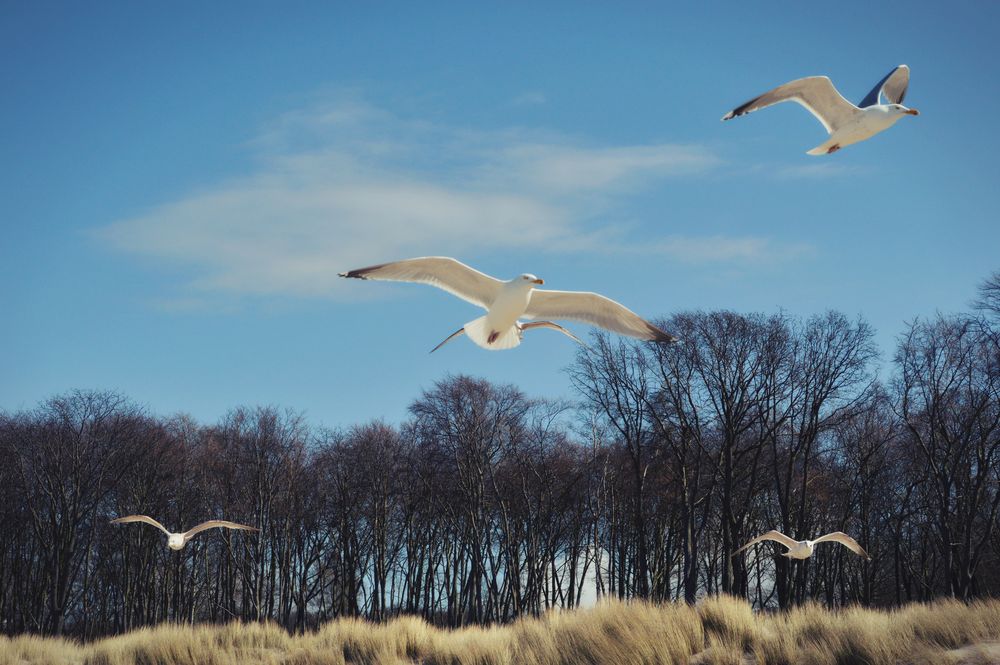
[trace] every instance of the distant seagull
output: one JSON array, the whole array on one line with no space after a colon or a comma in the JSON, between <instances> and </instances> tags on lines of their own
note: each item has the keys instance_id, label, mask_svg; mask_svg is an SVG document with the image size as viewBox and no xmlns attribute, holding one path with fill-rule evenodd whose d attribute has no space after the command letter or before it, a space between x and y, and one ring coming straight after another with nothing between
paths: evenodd
<instances>
[{"instance_id":1,"label":"distant seagull","mask_svg":"<svg viewBox=\"0 0 1000 665\"><path fill-rule=\"evenodd\" d=\"M111 520L111 524L121 524L135 522L143 522L156 527L168 535L167 546L173 550L181 550L194 536L203 531L213 528L225 528L250 531L260 531L257 528L222 520L213 520L207 521L183 533L173 533L167 530L161 523L150 517L143 515L132 515Z\"/></svg>"},{"instance_id":2,"label":"distant seagull","mask_svg":"<svg viewBox=\"0 0 1000 665\"><path fill-rule=\"evenodd\" d=\"M879 82L857 106L846 100L836 89L827 76L817 76L802 78L782 85L732 110L723 117L723 121L786 101L793 101L799 103L814 115L823 125L830 135L829 140L806 153L811 155L830 154L848 145L865 140L889 128L904 115L919 115L918 111L901 105L907 90L909 78L909 68L904 64L895 68ZM888 103L879 103L884 96Z\"/></svg>"},{"instance_id":3,"label":"distant seagull","mask_svg":"<svg viewBox=\"0 0 1000 665\"><path fill-rule=\"evenodd\" d=\"M544 327L556 330L583 344L578 338L565 328L550 321L523 323L517 319L523 317L529 319L550 318L580 321L639 339L671 343L677 340L618 303L596 293L543 290L534 288L545 282L531 274L523 274L505 283L448 257L423 257L372 266L340 273L340 277L422 283L435 286L487 310L487 314L467 323L433 349L432 353L463 333L479 346L489 350L502 350L518 346L525 331ZM407 334L412 323L404 323L400 333Z\"/></svg>"},{"instance_id":4,"label":"distant seagull","mask_svg":"<svg viewBox=\"0 0 1000 665\"><path fill-rule=\"evenodd\" d=\"M804 559L811 556L815 545L822 542L839 542L867 560L871 560L870 556L854 539L842 532L834 532L820 537L815 540L796 541L776 530L772 530L754 539L733 553L733 556L759 542L766 540L776 541L789 549L781 554L791 559Z\"/></svg>"}]
</instances>

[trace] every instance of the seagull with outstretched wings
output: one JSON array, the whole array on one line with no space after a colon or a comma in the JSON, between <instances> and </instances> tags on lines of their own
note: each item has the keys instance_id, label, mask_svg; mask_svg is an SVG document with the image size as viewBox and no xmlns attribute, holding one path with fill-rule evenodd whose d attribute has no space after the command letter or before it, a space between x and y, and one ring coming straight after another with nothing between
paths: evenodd
<instances>
[{"instance_id":1,"label":"seagull with outstretched wings","mask_svg":"<svg viewBox=\"0 0 1000 665\"><path fill-rule=\"evenodd\" d=\"M583 322L638 339L661 342L674 342L675 338L637 315L619 303L597 293L545 290L535 288L545 282L531 274L524 274L507 281L498 280L449 257L422 257L356 269L339 275L348 278L422 283L438 287L487 311L486 315L470 321L439 344L432 352L463 333L482 348L493 350L509 349L519 345L525 331L537 328L554 329L581 343L575 335L561 325L546 319L559 319ZM520 317L534 321L521 322Z\"/></svg>"},{"instance_id":2,"label":"seagull with outstretched wings","mask_svg":"<svg viewBox=\"0 0 1000 665\"><path fill-rule=\"evenodd\" d=\"M145 523L160 529L168 536L167 545L171 550L181 550L194 536L203 531L214 528L224 528L257 532L258 528L223 520L211 520L202 523L185 532L178 533L170 532L160 522L146 515L130 515L112 520L111 524L121 524L137 522Z\"/></svg>"},{"instance_id":3,"label":"seagull with outstretched wings","mask_svg":"<svg viewBox=\"0 0 1000 665\"><path fill-rule=\"evenodd\" d=\"M790 101L800 104L816 117L828 132L829 137L826 142L807 152L811 155L830 154L848 145L865 140L889 128L905 115L920 115L916 109L908 108L902 104L909 83L909 68L904 64L895 68L880 81L857 106L844 99L827 76L815 76L798 79L777 87L735 108L723 117L724 121L783 102Z\"/></svg>"}]
</instances>

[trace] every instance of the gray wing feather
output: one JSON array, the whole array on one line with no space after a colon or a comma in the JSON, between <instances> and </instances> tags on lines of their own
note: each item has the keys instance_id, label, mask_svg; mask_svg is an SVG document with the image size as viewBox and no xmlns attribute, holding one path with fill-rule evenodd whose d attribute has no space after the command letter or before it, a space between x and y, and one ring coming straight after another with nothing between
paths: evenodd
<instances>
[{"instance_id":1,"label":"gray wing feather","mask_svg":"<svg viewBox=\"0 0 1000 665\"><path fill-rule=\"evenodd\" d=\"M751 100L727 113L721 120L726 120L783 102L790 101L797 102L808 110L821 122L826 130L831 133L851 120L861 110L841 96L827 76L815 76L799 79L782 85Z\"/></svg>"},{"instance_id":2,"label":"gray wing feather","mask_svg":"<svg viewBox=\"0 0 1000 665\"><path fill-rule=\"evenodd\" d=\"M118 518L111 521L112 524L121 524L137 522L145 523L153 526L159 529L168 535L171 533L160 523L156 520L145 515L131 515Z\"/></svg>"},{"instance_id":3,"label":"gray wing feather","mask_svg":"<svg viewBox=\"0 0 1000 665\"><path fill-rule=\"evenodd\" d=\"M837 542L847 547L859 555L870 560L868 553L861 547L859 543L847 534L838 531L820 537L813 541L813 543L828 542Z\"/></svg>"},{"instance_id":4,"label":"gray wing feather","mask_svg":"<svg viewBox=\"0 0 1000 665\"><path fill-rule=\"evenodd\" d=\"M622 305L597 293L544 290L534 289L523 317L531 319L548 318L579 321L639 339L664 342L674 342L676 338L659 329Z\"/></svg>"},{"instance_id":5,"label":"gray wing feather","mask_svg":"<svg viewBox=\"0 0 1000 665\"><path fill-rule=\"evenodd\" d=\"M890 103L901 104L906 94L909 81L909 69L907 65L902 64L890 71L883 79L879 81L860 103L859 107L864 108L880 103L880 96L884 97Z\"/></svg>"},{"instance_id":6,"label":"gray wing feather","mask_svg":"<svg viewBox=\"0 0 1000 665\"><path fill-rule=\"evenodd\" d=\"M569 330L551 321L538 321L536 322L519 324L522 331L525 331L537 328L548 328L556 330L562 333L582 345L586 347L587 345Z\"/></svg>"},{"instance_id":7,"label":"gray wing feather","mask_svg":"<svg viewBox=\"0 0 1000 665\"><path fill-rule=\"evenodd\" d=\"M258 528L223 520L210 520L196 526L189 530L183 534L185 541L189 540L194 536L203 531L213 528L226 528L238 530L255 531L259 531Z\"/></svg>"},{"instance_id":8,"label":"gray wing feather","mask_svg":"<svg viewBox=\"0 0 1000 665\"><path fill-rule=\"evenodd\" d=\"M770 540L778 542L788 548L791 548L799 543L798 542L776 530L772 530L751 540L733 553L733 556L757 543L761 542L765 540Z\"/></svg>"},{"instance_id":9,"label":"gray wing feather","mask_svg":"<svg viewBox=\"0 0 1000 665\"><path fill-rule=\"evenodd\" d=\"M340 273L341 277L378 280L410 282L428 284L442 289L464 300L488 310L502 287L501 281L478 271L450 257L421 257L372 266Z\"/></svg>"}]
</instances>

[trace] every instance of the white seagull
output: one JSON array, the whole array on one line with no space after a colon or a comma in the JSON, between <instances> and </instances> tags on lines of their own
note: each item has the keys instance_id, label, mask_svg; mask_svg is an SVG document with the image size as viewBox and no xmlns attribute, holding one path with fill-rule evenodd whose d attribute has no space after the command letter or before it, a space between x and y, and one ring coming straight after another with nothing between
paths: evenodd
<instances>
[{"instance_id":1,"label":"white seagull","mask_svg":"<svg viewBox=\"0 0 1000 665\"><path fill-rule=\"evenodd\" d=\"M733 556L759 542L766 540L776 541L789 549L780 555L793 559L805 559L811 556L815 545L822 542L839 542L867 560L871 560L870 556L853 538L842 532L834 532L820 537L814 540L796 541L774 529L753 539L732 554Z\"/></svg>"},{"instance_id":2,"label":"white seagull","mask_svg":"<svg viewBox=\"0 0 1000 665\"><path fill-rule=\"evenodd\" d=\"M177 533L170 532L158 521L145 515L132 515L111 520L111 524L121 524L135 522L143 522L156 527L168 535L167 547L176 551L180 550L197 534L210 528L225 528L258 532L260 529L232 522L221 520L213 520L207 521L185 532Z\"/></svg>"},{"instance_id":3,"label":"white seagull","mask_svg":"<svg viewBox=\"0 0 1000 665\"><path fill-rule=\"evenodd\" d=\"M780 86L749 101L726 114L723 121L786 101L793 101L799 103L814 115L823 125L830 135L828 140L807 153L811 155L830 154L848 145L865 140L889 128L905 115L919 115L918 111L902 105L909 81L909 68L904 64L895 68L880 81L857 106L846 100L826 76L815 76L798 79ZM880 103L883 97L887 103Z\"/></svg>"},{"instance_id":4,"label":"white seagull","mask_svg":"<svg viewBox=\"0 0 1000 665\"><path fill-rule=\"evenodd\" d=\"M651 324L617 302L595 293L546 290L534 288L545 282L531 274L524 274L505 282L491 277L449 257L421 257L373 266L341 273L340 277L422 283L435 286L486 310L487 314L467 323L433 349L432 353L463 333L479 346L489 350L509 349L519 345L525 331L542 327L556 330L583 344L576 336L561 326L547 319L523 324L518 318L534 319L549 318L580 321L639 339L672 343L675 338Z\"/></svg>"}]
</instances>

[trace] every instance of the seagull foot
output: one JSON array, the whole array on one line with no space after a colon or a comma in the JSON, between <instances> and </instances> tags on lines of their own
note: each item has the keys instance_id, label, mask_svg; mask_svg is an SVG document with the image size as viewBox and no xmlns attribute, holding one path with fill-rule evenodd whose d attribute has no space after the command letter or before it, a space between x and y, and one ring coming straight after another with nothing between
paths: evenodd
<instances>
[{"instance_id":1,"label":"seagull foot","mask_svg":"<svg viewBox=\"0 0 1000 665\"><path fill-rule=\"evenodd\" d=\"M496 340L500 335L501 334L497 331L491 331L491 332L488 337L487 342L489 344L493 344Z\"/></svg>"},{"instance_id":2,"label":"seagull foot","mask_svg":"<svg viewBox=\"0 0 1000 665\"><path fill-rule=\"evenodd\" d=\"M829 148L827 152L827 154L831 154L841 149L841 147L839 144L835 144Z\"/></svg>"}]
</instances>

